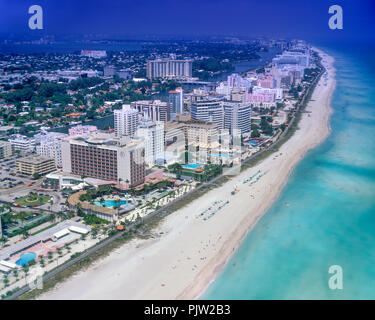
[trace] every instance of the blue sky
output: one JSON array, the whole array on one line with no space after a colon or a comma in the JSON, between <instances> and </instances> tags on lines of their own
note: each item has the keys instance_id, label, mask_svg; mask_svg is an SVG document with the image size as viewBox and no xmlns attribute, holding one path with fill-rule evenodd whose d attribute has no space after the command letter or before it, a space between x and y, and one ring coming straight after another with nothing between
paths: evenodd
<instances>
[{"instance_id":1,"label":"blue sky","mask_svg":"<svg viewBox=\"0 0 375 320\"><path fill-rule=\"evenodd\" d=\"M213 35L255 37L262 36L280 38L301 38L309 40L321 40L326 41L375 39L375 0L367 0L236 0L140 0L134 1L118 0L0 0L0 34L34 34L28 28L28 7L34 4L41 5L44 11L44 33L49 34L100 34L120 37L128 35L138 37L149 35L201 36ZM342 6L344 13L344 30L331 31L328 27L328 7L333 4L337 4Z\"/></svg>"}]
</instances>

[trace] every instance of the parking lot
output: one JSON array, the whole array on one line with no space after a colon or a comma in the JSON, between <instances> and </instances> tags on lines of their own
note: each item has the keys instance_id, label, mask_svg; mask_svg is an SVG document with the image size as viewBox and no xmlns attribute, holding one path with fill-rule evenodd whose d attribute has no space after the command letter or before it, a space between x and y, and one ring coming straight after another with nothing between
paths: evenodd
<instances>
[{"instance_id":1,"label":"parking lot","mask_svg":"<svg viewBox=\"0 0 375 320\"><path fill-rule=\"evenodd\" d=\"M8 158L2 159L0 161L0 189L8 189L24 184L30 184L33 180L29 177L21 175L17 175L17 171L16 160L18 156L13 156Z\"/></svg>"}]
</instances>

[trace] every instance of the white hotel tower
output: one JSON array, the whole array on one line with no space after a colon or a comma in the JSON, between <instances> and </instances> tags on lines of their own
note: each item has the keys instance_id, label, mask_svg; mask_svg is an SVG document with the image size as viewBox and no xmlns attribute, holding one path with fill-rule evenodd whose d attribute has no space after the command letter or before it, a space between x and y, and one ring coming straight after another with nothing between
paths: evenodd
<instances>
[{"instance_id":1,"label":"white hotel tower","mask_svg":"<svg viewBox=\"0 0 375 320\"><path fill-rule=\"evenodd\" d=\"M133 136L137 129L138 119L138 111L135 109L131 108L131 106L127 104L125 104L121 110L114 110L114 119L115 133L117 137L124 136Z\"/></svg>"},{"instance_id":2,"label":"white hotel tower","mask_svg":"<svg viewBox=\"0 0 375 320\"><path fill-rule=\"evenodd\" d=\"M136 134L137 137L142 138L144 142L145 154L145 161L148 167L153 167L155 164L157 159L164 159L164 122L154 122L150 120L142 120L139 125Z\"/></svg>"}]
</instances>

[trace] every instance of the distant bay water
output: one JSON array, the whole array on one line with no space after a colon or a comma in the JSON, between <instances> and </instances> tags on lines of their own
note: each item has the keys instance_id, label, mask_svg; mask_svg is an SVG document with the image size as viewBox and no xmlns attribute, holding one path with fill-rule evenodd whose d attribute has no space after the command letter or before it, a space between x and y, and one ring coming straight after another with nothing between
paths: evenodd
<instances>
[{"instance_id":1,"label":"distant bay water","mask_svg":"<svg viewBox=\"0 0 375 320\"><path fill-rule=\"evenodd\" d=\"M296 167L279 198L249 234L217 279L212 283L202 297L204 299L375 299L375 85L375 47L370 45L364 46L354 44L350 46L320 47L335 58L337 86L333 96L332 105L334 112L330 121L332 132L325 142L310 152L306 156ZM331 275L328 271L331 265L339 265L343 271L343 290L331 290L327 284Z\"/></svg>"},{"instance_id":2,"label":"distant bay water","mask_svg":"<svg viewBox=\"0 0 375 320\"><path fill-rule=\"evenodd\" d=\"M113 115L109 115L101 118L85 122L82 123L82 125L92 125L97 126L98 129L102 130L110 128L114 128L114 117ZM48 131L60 132L63 133L68 133L69 128L76 126L78 124L72 124L74 125L69 125L57 128L54 128Z\"/></svg>"},{"instance_id":3,"label":"distant bay water","mask_svg":"<svg viewBox=\"0 0 375 320\"><path fill-rule=\"evenodd\" d=\"M256 69L262 67L268 63L271 62L274 57L279 53L280 53L280 49L276 48L269 48L269 50L264 52L260 52L256 53L261 57L259 59L255 59L234 63L234 70L229 72L220 73L220 74L210 79L212 81L223 81L227 79L227 76L233 73L241 73Z\"/></svg>"}]
</instances>

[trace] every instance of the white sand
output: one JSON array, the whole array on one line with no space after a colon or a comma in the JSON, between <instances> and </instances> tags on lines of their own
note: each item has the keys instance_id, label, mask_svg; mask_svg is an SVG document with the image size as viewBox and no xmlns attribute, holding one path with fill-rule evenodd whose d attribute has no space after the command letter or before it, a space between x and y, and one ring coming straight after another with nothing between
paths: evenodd
<instances>
[{"instance_id":1,"label":"white sand","mask_svg":"<svg viewBox=\"0 0 375 320\"><path fill-rule=\"evenodd\" d=\"M164 233L159 239L143 240L134 240L111 253L108 257L102 259L86 270L82 271L38 298L45 299L187 299L197 298L222 269L226 262L236 250L247 233L263 215L278 196L294 167L308 151L323 141L329 133L330 100L335 86L333 62L333 58L319 51L328 72L327 86L323 76L313 95L307 109L311 114L304 113L296 133L280 148L279 152L270 156L254 167L246 170L226 184L207 193L202 197L167 217L158 229ZM195 217L217 200L231 200L228 204L211 218L206 221ZM241 183L259 170L266 174L256 183L251 186ZM231 192L236 185L240 191L232 197Z\"/></svg>"}]
</instances>

